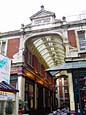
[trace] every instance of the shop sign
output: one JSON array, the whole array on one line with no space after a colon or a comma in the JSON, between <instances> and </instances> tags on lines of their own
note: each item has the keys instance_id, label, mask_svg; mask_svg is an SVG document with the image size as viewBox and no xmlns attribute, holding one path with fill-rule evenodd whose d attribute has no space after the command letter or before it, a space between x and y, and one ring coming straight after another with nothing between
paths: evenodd
<instances>
[{"instance_id":1,"label":"shop sign","mask_svg":"<svg viewBox=\"0 0 86 115\"><path fill-rule=\"evenodd\" d=\"M0 100L6 100L11 99L15 101L15 94L13 93L0 91Z\"/></svg>"},{"instance_id":2,"label":"shop sign","mask_svg":"<svg viewBox=\"0 0 86 115\"><path fill-rule=\"evenodd\" d=\"M4 81L8 83L10 82L10 72L11 60L8 58L0 54L0 82Z\"/></svg>"}]
</instances>

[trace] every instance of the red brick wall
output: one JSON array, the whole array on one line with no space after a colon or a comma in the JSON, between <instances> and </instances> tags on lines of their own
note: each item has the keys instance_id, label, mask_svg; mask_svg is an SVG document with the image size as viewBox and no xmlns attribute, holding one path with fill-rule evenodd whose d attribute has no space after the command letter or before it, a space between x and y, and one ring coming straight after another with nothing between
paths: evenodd
<instances>
[{"instance_id":1,"label":"red brick wall","mask_svg":"<svg viewBox=\"0 0 86 115\"><path fill-rule=\"evenodd\" d=\"M15 39L10 39L8 40L7 51L7 57L12 58L13 58L13 55L19 51L19 48L20 38L13 38Z\"/></svg>"},{"instance_id":2,"label":"red brick wall","mask_svg":"<svg viewBox=\"0 0 86 115\"><path fill-rule=\"evenodd\" d=\"M76 40L75 30L68 30L67 34L68 32L68 39L70 43L71 46L73 47L77 47Z\"/></svg>"},{"instance_id":3,"label":"red brick wall","mask_svg":"<svg viewBox=\"0 0 86 115\"><path fill-rule=\"evenodd\" d=\"M78 55L82 56L80 57L86 57L86 52Z\"/></svg>"}]
</instances>

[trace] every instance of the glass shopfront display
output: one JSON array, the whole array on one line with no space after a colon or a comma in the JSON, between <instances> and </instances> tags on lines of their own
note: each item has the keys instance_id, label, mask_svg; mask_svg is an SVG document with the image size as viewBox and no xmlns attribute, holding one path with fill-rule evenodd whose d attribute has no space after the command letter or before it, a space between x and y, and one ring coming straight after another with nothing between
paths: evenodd
<instances>
[{"instance_id":1,"label":"glass shopfront display","mask_svg":"<svg viewBox=\"0 0 86 115\"><path fill-rule=\"evenodd\" d=\"M32 109L33 109L34 105L34 96L33 89L33 85L31 84L29 84L29 108Z\"/></svg>"},{"instance_id":2,"label":"glass shopfront display","mask_svg":"<svg viewBox=\"0 0 86 115\"><path fill-rule=\"evenodd\" d=\"M34 87L33 83L32 83L27 80L26 84L25 85L25 111L32 111L30 110L34 109Z\"/></svg>"},{"instance_id":3,"label":"glass shopfront display","mask_svg":"<svg viewBox=\"0 0 86 115\"><path fill-rule=\"evenodd\" d=\"M3 115L4 111L4 101L0 101L0 115Z\"/></svg>"},{"instance_id":4,"label":"glass shopfront display","mask_svg":"<svg viewBox=\"0 0 86 115\"><path fill-rule=\"evenodd\" d=\"M86 107L86 71L85 70L81 71L79 70L75 70L77 71L73 71L73 78L74 92L75 103L75 107L77 115L79 114L80 115L84 115Z\"/></svg>"}]
</instances>

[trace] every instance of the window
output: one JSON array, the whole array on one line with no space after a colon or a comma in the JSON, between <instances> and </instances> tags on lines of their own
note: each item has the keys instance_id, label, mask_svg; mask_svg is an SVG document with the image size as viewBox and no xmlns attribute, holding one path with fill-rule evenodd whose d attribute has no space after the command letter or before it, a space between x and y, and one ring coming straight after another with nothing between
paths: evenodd
<instances>
[{"instance_id":1,"label":"window","mask_svg":"<svg viewBox=\"0 0 86 115\"><path fill-rule=\"evenodd\" d=\"M27 103L26 103L25 107L27 111L33 109L34 107L34 87L32 83L28 83L28 81L25 85L25 99Z\"/></svg>"},{"instance_id":2,"label":"window","mask_svg":"<svg viewBox=\"0 0 86 115\"><path fill-rule=\"evenodd\" d=\"M31 84L29 84L29 109L32 109L34 106L34 96L33 85Z\"/></svg>"},{"instance_id":3,"label":"window","mask_svg":"<svg viewBox=\"0 0 86 115\"><path fill-rule=\"evenodd\" d=\"M33 67L34 61L33 62L33 57L32 53L28 50L28 64Z\"/></svg>"},{"instance_id":4,"label":"window","mask_svg":"<svg viewBox=\"0 0 86 115\"><path fill-rule=\"evenodd\" d=\"M6 53L6 41L0 41L0 53L3 55L7 54Z\"/></svg>"},{"instance_id":5,"label":"window","mask_svg":"<svg viewBox=\"0 0 86 115\"><path fill-rule=\"evenodd\" d=\"M41 70L42 72L41 68L42 70L41 65L38 61L38 71L41 75Z\"/></svg>"},{"instance_id":6,"label":"window","mask_svg":"<svg viewBox=\"0 0 86 115\"><path fill-rule=\"evenodd\" d=\"M83 30L84 31L80 31L76 32L78 33L79 42L80 50L86 50L86 40L85 31Z\"/></svg>"}]
</instances>

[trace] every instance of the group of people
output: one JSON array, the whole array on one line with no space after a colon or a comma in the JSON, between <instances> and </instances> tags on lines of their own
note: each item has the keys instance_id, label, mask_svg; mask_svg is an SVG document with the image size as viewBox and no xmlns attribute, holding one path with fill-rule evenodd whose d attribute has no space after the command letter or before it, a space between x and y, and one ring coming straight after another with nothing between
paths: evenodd
<instances>
[{"instance_id":1,"label":"group of people","mask_svg":"<svg viewBox=\"0 0 86 115\"><path fill-rule=\"evenodd\" d=\"M70 111L68 106L64 106L66 107L57 108L59 109L55 110L48 114L49 115L70 115Z\"/></svg>"}]
</instances>

